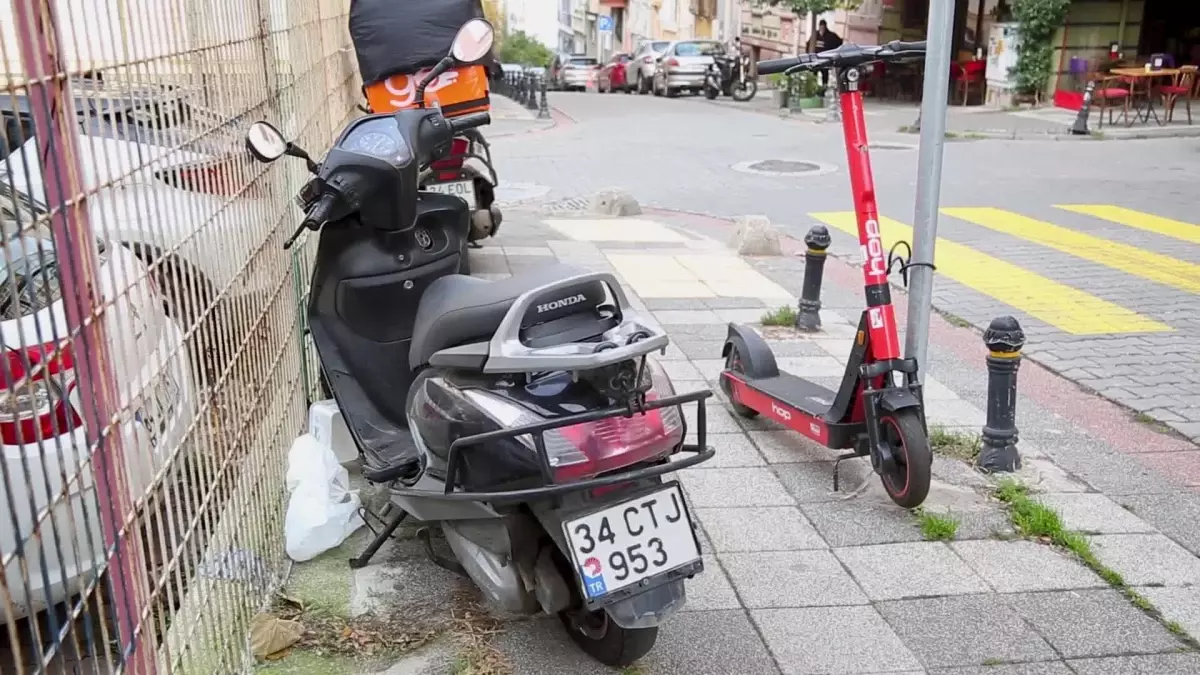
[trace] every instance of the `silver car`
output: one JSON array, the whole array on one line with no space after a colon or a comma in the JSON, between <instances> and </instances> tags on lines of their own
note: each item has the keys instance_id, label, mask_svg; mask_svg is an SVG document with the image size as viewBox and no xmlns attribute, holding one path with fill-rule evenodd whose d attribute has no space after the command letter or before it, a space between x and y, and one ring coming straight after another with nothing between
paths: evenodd
<instances>
[{"instance_id":1,"label":"silver car","mask_svg":"<svg viewBox=\"0 0 1200 675\"><path fill-rule=\"evenodd\" d=\"M668 41L648 41L641 44L634 53L632 58L626 65L626 81L635 86L639 94L645 94L650 93L658 59L672 43Z\"/></svg>"},{"instance_id":2,"label":"silver car","mask_svg":"<svg viewBox=\"0 0 1200 675\"><path fill-rule=\"evenodd\" d=\"M578 89L583 90L597 73L599 66L597 58L578 55L573 55L563 61L557 72L557 88L564 90Z\"/></svg>"},{"instance_id":3,"label":"silver car","mask_svg":"<svg viewBox=\"0 0 1200 675\"><path fill-rule=\"evenodd\" d=\"M675 97L682 90L689 90L696 94L703 90L708 69L713 62L713 56L725 54L725 47L721 42L705 40L701 41L674 41L658 59L653 81L653 91L656 96Z\"/></svg>"}]
</instances>

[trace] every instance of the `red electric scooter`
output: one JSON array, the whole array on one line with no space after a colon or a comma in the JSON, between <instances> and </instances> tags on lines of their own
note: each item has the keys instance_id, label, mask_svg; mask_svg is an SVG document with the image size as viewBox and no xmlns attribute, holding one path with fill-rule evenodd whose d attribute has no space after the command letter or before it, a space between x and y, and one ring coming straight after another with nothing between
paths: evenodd
<instances>
[{"instance_id":1,"label":"red electric scooter","mask_svg":"<svg viewBox=\"0 0 1200 675\"><path fill-rule=\"evenodd\" d=\"M888 279L891 263L880 236L860 85L865 68L872 63L924 58L925 42L893 42L880 46L844 45L834 50L758 63L759 74L835 69L863 261L866 307L859 322L854 345L838 392L780 370L768 343L749 327L731 323L723 351L726 362L720 383L737 413L749 418L761 414L832 449L854 448L836 461L868 455L890 498L905 509L919 506L929 493L932 459L915 359L902 358ZM838 484L835 461L834 490Z\"/></svg>"}]
</instances>

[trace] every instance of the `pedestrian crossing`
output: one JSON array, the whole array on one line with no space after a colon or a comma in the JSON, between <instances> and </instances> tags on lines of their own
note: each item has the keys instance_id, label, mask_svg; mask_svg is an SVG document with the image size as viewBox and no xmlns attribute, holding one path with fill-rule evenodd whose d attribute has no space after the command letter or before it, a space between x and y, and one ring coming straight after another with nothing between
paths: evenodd
<instances>
[{"instance_id":1,"label":"pedestrian crossing","mask_svg":"<svg viewBox=\"0 0 1200 675\"><path fill-rule=\"evenodd\" d=\"M1010 306L1070 335L1093 335L1170 332L1175 328L1161 320L1099 296L1105 291L1081 280L1095 280L1095 274L1071 274L1071 258L1104 267L1123 275L1196 296L1195 312L1200 312L1200 265L1122 242L1090 234L1011 211L990 207L942 208L943 217L934 257L939 275ZM1018 262L984 252L955 241L953 232L962 231L947 224L947 218L974 225L1004 236L1003 241L1032 243L1062 254L1062 273L1048 272L1044 274L1022 267ZM1115 205L1097 204L1072 204L1055 208L1190 244L1200 244L1200 226ZM853 211L810 213L813 218L857 238L856 216ZM898 240L913 241L912 228L903 222L880 216L880 234L888 249Z\"/></svg>"}]
</instances>

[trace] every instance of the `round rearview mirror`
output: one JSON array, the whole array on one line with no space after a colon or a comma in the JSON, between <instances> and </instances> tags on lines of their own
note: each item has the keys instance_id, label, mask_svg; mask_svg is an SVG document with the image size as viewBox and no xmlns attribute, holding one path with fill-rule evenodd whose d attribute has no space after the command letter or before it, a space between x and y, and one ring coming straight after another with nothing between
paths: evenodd
<instances>
[{"instance_id":1,"label":"round rearview mirror","mask_svg":"<svg viewBox=\"0 0 1200 675\"><path fill-rule=\"evenodd\" d=\"M493 46L494 36L494 29L488 21L480 18L468 20L459 30L452 45L451 54L456 61L467 64L476 62L482 59Z\"/></svg>"},{"instance_id":2,"label":"round rearview mirror","mask_svg":"<svg viewBox=\"0 0 1200 675\"><path fill-rule=\"evenodd\" d=\"M280 131L268 122L258 121L252 124L246 134L246 146L250 153L260 162L269 163L278 159L286 153L288 146L288 142Z\"/></svg>"}]
</instances>

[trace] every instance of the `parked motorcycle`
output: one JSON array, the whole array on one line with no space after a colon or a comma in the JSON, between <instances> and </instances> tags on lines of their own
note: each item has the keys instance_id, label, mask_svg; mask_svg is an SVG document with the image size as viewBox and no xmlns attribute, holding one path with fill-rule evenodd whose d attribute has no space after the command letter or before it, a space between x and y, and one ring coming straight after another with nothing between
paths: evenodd
<instances>
[{"instance_id":1,"label":"parked motorcycle","mask_svg":"<svg viewBox=\"0 0 1200 675\"><path fill-rule=\"evenodd\" d=\"M557 614L577 645L605 665L624 666L646 654L655 642L659 625L685 604L685 581L704 570L697 539L680 486L662 477L713 457L706 443L705 391L677 395L665 371L650 355L667 349L668 335L633 309L615 276L556 265L495 282L457 274L468 229L468 207L461 199L419 189L423 168L444 157L455 137L489 121L487 112L446 119L437 107L371 115L349 122L301 195L306 217L288 245L306 228L320 233L307 310L308 325L328 384L363 460L363 475L372 482L389 485L393 510L381 532L351 565L363 567L408 515L441 528L453 558L434 552L427 527L417 532L433 562L470 578L494 604L510 612ZM266 122L251 127L246 143L256 158L267 163L286 155L308 157ZM451 61L469 62L482 57L493 37L488 22L473 18L455 38ZM696 404L697 444L686 443L687 427L681 405Z\"/></svg>"},{"instance_id":2,"label":"parked motorcycle","mask_svg":"<svg viewBox=\"0 0 1200 675\"><path fill-rule=\"evenodd\" d=\"M705 95L707 99L714 100L723 93L739 102L750 101L757 93L757 82L754 78L751 71L750 57L744 53L734 55L718 55L713 57L713 63L709 65L705 83Z\"/></svg>"}]
</instances>

